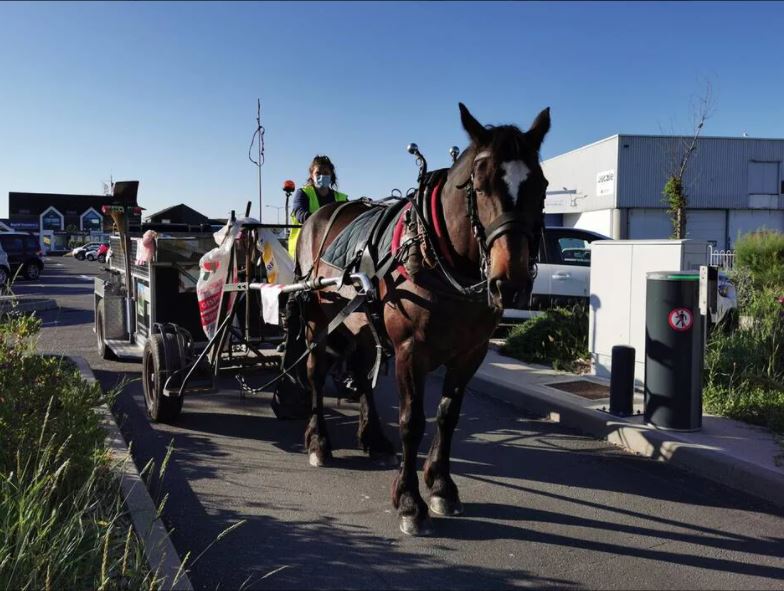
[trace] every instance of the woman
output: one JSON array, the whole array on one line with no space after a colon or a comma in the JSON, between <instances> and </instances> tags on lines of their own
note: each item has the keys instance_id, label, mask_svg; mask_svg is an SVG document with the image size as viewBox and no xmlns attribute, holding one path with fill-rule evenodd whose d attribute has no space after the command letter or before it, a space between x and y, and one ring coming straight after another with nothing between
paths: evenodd
<instances>
[{"instance_id":1,"label":"woman","mask_svg":"<svg viewBox=\"0 0 784 591\"><path fill-rule=\"evenodd\" d=\"M348 201L347 195L336 190L337 184L337 177L334 165L327 155L316 155L309 166L307 182L295 192L290 219L290 224L302 224L321 207L330 203ZM345 359L333 371L333 378L336 384L341 391L341 397L353 400L359 399L351 370L347 366ZM296 260L296 246L300 229L295 227L290 233L288 241L288 251L292 258ZM295 314L293 298L288 298L286 308L286 327L288 330L288 318ZM307 416L310 407L309 400L305 399L305 405L302 410L303 416ZM285 350L285 345L281 344L277 350Z\"/></svg>"},{"instance_id":2,"label":"woman","mask_svg":"<svg viewBox=\"0 0 784 591\"><path fill-rule=\"evenodd\" d=\"M336 190L337 184L337 178L335 167L327 155L316 155L309 166L308 178L304 186L295 192L290 220L290 224L302 224L321 207L329 203L347 201L347 195ZM297 240L300 232L299 228L293 228L290 233L288 243L288 250L290 255L295 258Z\"/></svg>"}]
</instances>

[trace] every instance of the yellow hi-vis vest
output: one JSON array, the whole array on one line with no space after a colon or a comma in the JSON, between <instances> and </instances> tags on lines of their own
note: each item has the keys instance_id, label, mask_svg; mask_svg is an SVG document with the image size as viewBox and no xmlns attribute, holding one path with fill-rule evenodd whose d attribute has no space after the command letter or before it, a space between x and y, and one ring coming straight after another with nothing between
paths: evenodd
<instances>
[{"instance_id":1,"label":"yellow hi-vis vest","mask_svg":"<svg viewBox=\"0 0 784 591\"><path fill-rule=\"evenodd\" d=\"M321 207L315 187L311 185L302 186L302 190L307 196L309 201L308 208L311 215L317 211ZM300 228L292 228L288 240L288 251L291 257L295 259L297 241L300 232ZM348 198L346 194L334 191L335 202L346 202ZM300 224L292 211L290 218L290 224Z\"/></svg>"}]
</instances>

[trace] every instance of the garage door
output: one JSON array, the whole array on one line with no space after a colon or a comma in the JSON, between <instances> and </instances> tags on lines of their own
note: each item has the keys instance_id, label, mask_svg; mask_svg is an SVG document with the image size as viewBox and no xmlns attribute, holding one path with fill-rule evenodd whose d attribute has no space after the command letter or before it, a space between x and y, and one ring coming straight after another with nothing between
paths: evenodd
<instances>
[{"instance_id":1,"label":"garage door","mask_svg":"<svg viewBox=\"0 0 784 591\"><path fill-rule=\"evenodd\" d=\"M660 209L631 209L629 212L628 235L628 239L661 239L670 238L672 234L672 225L666 210Z\"/></svg>"},{"instance_id":2,"label":"garage door","mask_svg":"<svg viewBox=\"0 0 784 591\"><path fill-rule=\"evenodd\" d=\"M720 249L727 248L726 242L725 221L725 210L695 210L687 212L687 239L705 240L711 243L716 247Z\"/></svg>"},{"instance_id":3,"label":"garage door","mask_svg":"<svg viewBox=\"0 0 784 591\"><path fill-rule=\"evenodd\" d=\"M732 249L739 235L763 229L780 231L784 231L784 212L779 210L738 210L729 212L729 235Z\"/></svg>"}]
</instances>

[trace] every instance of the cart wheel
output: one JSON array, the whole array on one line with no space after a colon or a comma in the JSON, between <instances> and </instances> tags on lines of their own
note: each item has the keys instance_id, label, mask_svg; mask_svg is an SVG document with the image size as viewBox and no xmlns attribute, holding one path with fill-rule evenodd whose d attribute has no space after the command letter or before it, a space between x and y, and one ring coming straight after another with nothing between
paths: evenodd
<instances>
[{"instance_id":1,"label":"cart wheel","mask_svg":"<svg viewBox=\"0 0 784 591\"><path fill-rule=\"evenodd\" d=\"M116 360L117 358L113 351L106 345L104 334L104 303L102 299L97 306L95 321L95 331L98 351L102 359L107 360Z\"/></svg>"},{"instance_id":2,"label":"cart wheel","mask_svg":"<svg viewBox=\"0 0 784 591\"><path fill-rule=\"evenodd\" d=\"M173 334L154 334L148 340L144 348L143 361L143 381L145 400L148 415L153 422L173 422L182 411L183 397L168 397L163 394L164 385L171 372L179 369L179 359L177 339ZM169 353L168 358L174 362L174 367L166 367L167 349Z\"/></svg>"}]
</instances>

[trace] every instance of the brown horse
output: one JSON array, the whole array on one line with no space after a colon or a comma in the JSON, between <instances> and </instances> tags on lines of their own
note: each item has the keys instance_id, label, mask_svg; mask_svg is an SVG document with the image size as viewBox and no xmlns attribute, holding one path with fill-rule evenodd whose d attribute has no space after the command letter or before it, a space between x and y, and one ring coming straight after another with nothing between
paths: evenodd
<instances>
[{"instance_id":1,"label":"brown horse","mask_svg":"<svg viewBox=\"0 0 784 591\"><path fill-rule=\"evenodd\" d=\"M484 127L460 104L461 122L472 143L448 171L433 205L435 214L428 222L410 213L399 240L412 246L400 263L431 258L431 264L395 266L379 281L377 297L378 326L393 348L400 400L399 423L403 459L392 489L392 501L398 512L402 532L422 536L430 531L428 509L437 515L458 515L463 511L457 488L450 474L450 449L466 386L481 364L505 306L511 305L519 294L531 290L532 266L542 228L546 181L539 163L539 149L550 126L549 109L542 110L526 133L512 125ZM384 435L375 407L370 377L376 353L373 331L365 314L352 313L340 330L334 332L308 356L307 375L313 409L304 438L311 465L320 467L331 459L331 449L323 413L322 389L336 351L348 349L360 394L359 441L372 457L395 458L393 446ZM320 260L321 251L335 239L339 232L368 207L360 202L350 202L337 211L339 204L323 207L303 225L297 249L297 270L311 270L311 276L334 276L340 274ZM424 387L426 374L443 365L446 369L442 397L437 413L437 431L424 467L424 481L431 492L427 504L420 493L415 459L425 430ZM312 339L337 315L354 293L350 286L314 292L304 305L303 316L307 323L306 338ZM424 228L425 224L440 224L440 228Z\"/></svg>"}]
</instances>

